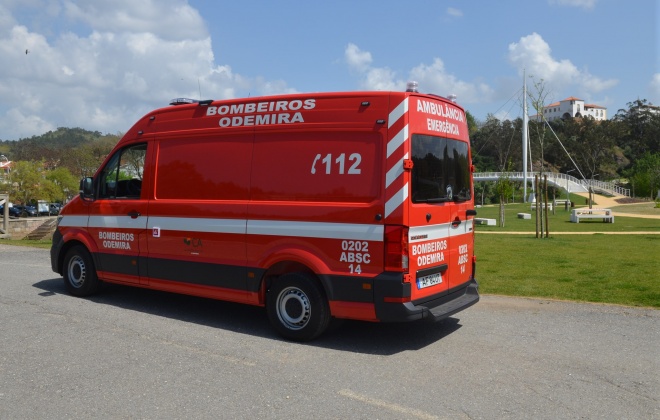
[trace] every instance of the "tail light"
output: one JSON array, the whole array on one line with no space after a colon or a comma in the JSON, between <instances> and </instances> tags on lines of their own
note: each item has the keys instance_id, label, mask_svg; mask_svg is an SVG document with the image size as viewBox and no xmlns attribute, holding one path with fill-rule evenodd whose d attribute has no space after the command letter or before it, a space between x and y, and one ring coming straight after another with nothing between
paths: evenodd
<instances>
[{"instance_id":1,"label":"tail light","mask_svg":"<svg viewBox=\"0 0 660 420\"><path fill-rule=\"evenodd\" d=\"M385 241L384 245L385 251L385 270L388 271L407 272L409 267L408 228L401 226L385 226Z\"/></svg>"}]
</instances>

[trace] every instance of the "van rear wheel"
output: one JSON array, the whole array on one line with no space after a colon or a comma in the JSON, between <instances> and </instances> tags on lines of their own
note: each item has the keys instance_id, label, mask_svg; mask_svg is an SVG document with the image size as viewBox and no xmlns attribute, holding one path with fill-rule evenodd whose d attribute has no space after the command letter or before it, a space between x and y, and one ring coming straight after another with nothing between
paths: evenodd
<instances>
[{"instance_id":1,"label":"van rear wheel","mask_svg":"<svg viewBox=\"0 0 660 420\"><path fill-rule=\"evenodd\" d=\"M92 295L97 292L100 287L101 283L97 275L90 253L82 246L78 245L73 247L67 251L64 260L64 271L63 276L66 289L71 294L79 297Z\"/></svg>"},{"instance_id":2,"label":"van rear wheel","mask_svg":"<svg viewBox=\"0 0 660 420\"><path fill-rule=\"evenodd\" d=\"M267 295L267 311L270 322L280 335L288 339L299 341L309 341L321 335L327 329L330 319L330 313L328 301L315 279L305 273L291 273L279 277L274 283Z\"/></svg>"}]
</instances>

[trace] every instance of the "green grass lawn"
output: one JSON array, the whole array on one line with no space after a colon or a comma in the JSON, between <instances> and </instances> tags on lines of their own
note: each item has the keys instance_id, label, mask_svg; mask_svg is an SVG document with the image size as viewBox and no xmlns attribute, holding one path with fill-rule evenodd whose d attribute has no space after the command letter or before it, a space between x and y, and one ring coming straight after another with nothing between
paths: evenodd
<instances>
[{"instance_id":1,"label":"green grass lawn","mask_svg":"<svg viewBox=\"0 0 660 420\"><path fill-rule=\"evenodd\" d=\"M660 219L615 216L614 223L604 223L599 220L582 221L578 224L570 222L570 212L561 207L548 214L550 238L536 238L536 213L530 209L530 204L517 203L505 206L505 227L476 225L477 278L484 293L619 304L660 308L660 233ZM654 203L639 204L611 207L614 212L660 215L660 209L654 208ZM499 205L479 207L477 217L497 219L499 225ZM531 213L532 219L519 219L516 213ZM584 203L584 197L572 196L572 200L580 205ZM527 232L522 235L505 234L509 232ZM592 235L579 235L585 232L598 232ZM605 233L625 233L611 236ZM493 232L505 233L501 235L488 234ZM642 232L657 233L646 235Z\"/></svg>"},{"instance_id":2,"label":"green grass lawn","mask_svg":"<svg viewBox=\"0 0 660 420\"><path fill-rule=\"evenodd\" d=\"M18 240L4 239L0 239L0 244L12 245L17 246L24 246L40 248L45 249L50 249L52 243L51 240Z\"/></svg>"},{"instance_id":3,"label":"green grass lawn","mask_svg":"<svg viewBox=\"0 0 660 420\"><path fill-rule=\"evenodd\" d=\"M660 235L560 235L546 239L538 239L533 236L519 235L476 234L477 276L481 293L607 303L660 308Z\"/></svg>"}]
</instances>

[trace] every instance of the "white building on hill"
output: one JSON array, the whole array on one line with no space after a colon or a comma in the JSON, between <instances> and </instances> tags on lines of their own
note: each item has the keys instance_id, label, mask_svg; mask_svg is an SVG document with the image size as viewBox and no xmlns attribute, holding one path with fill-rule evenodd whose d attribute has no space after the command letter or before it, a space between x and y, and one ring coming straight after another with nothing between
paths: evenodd
<instances>
[{"instance_id":1,"label":"white building on hill","mask_svg":"<svg viewBox=\"0 0 660 420\"><path fill-rule=\"evenodd\" d=\"M574 97L570 97L547 106L543 107L543 115L546 120L550 121L562 118L578 118L591 117L598 121L607 120L607 108L598 105L590 104L585 104L584 100ZM538 115L530 116L530 119L541 120Z\"/></svg>"}]
</instances>

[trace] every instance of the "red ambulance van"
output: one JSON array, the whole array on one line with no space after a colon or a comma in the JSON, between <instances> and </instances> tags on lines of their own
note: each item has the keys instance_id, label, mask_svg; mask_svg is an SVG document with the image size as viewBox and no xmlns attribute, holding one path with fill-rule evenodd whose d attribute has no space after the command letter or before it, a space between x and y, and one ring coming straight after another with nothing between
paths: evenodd
<instances>
[{"instance_id":1,"label":"red ambulance van","mask_svg":"<svg viewBox=\"0 0 660 420\"><path fill-rule=\"evenodd\" d=\"M150 112L130 129L94 175L81 181L81 193L61 210L51 250L52 269L63 276L67 290L76 297L96 293L103 281L262 306L275 329L285 338L302 341L314 339L324 331L333 317L369 321L441 320L479 301L475 275L472 166L465 111L453 102L438 96L409 91L299 94L217 101L174 100L170 106Z\"/></svg>"}]
</instances>

